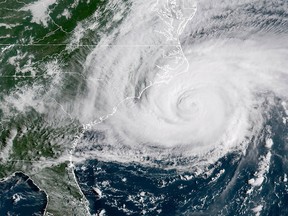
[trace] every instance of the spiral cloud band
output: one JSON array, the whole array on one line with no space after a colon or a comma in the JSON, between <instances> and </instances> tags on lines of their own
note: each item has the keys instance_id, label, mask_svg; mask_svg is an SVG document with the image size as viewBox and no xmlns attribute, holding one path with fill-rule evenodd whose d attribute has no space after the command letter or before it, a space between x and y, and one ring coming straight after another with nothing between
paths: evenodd
<instances>
[{"instance_id":1,"label":"spiral cloud band","mask_svg":"<svg viewBox=\"0 0 288 216\"><path fill-rule=\"evenodd\" d=\"M87 96L76 103L82 105L75 111L84 125L85 130L75 149L73 156L75 160L94 158L124 162L143 162L154 165L158 161L173 161L172 165L179 165L177 161L186 161L187 166L213 162L231 151L239 151L244 152L247 147L258 134L269 115L269 109L277 104L275 98L283 101L287 101L288 91L288 39L282 29L285 22L280 19L273 26L268 24L268 17L262 19L249 15L250 2L245 0L232 3L228 1L215 3L211 1L163 1L134 1L131 9L118 28L102 39L86 60L85 66L89 77L87 84ZM263 7L261 1L252 1L255 6ZM217 20L217 16L221 16L223 21Z\"/></svg>"}]
</instances>

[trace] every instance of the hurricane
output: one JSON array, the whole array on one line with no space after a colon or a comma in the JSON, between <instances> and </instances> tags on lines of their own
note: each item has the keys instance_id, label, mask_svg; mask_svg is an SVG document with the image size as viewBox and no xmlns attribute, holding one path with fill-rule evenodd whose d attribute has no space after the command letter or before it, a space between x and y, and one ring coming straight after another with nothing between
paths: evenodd
<instances>
[{"instance_id":1,"label":"hurricane","mask_svg":"<svg viewBox=\"0 0 288 216\"><path fill-rule=\"evenodd\" d=\"M148 179L161 178L168 189L176 179L202 183L204 185L223 180L230 175L230 179L224 188L210 196L197 193L188 193L176 211L157 209L156 204L149 208L143 204L146 212L168 215L209 215L213 212L217 212L221 215L256 214L270 215L274 211L268 206L265 213L264 209L267 204L258 196L265 191L263 183L269 181L267 176L271 167L273 138L280 123L285 129L287 110L287 43L286 18L280 18L282 14L288 12L274 6L285 2L239 1L234 2L226 1L146 1L142 3L138 1L132 4L131 11L115 31L102 39L98 46L90 53L85 62L85 71L89 74L86 88L87 97L77 102L77 109L84 129L76 141L71 158L75 163L86 164L88 170L94 170L97 188L112 194L103 183L112 177L109 173L102 174L102 169L107 170L106 164L121 164L123 170L130 170L132 165L143 167L145 173L153 172L146 170L161 169L160 173L171 172L178 177L168 182L158 175L146 174ZM240 195L232 195L239 179L238 175L246 175ZM256 169L248 174L241 174L241 169L250 169L251 165ZM119 199L120 203L126 203L121 209L126 213L133 208L126 207L127 203ZM76 176L89 175L85 171L76 171ZM275 118L275 109L279 114L277 122L270 122ZM95 205L103 206L104 213L107 206L91 201ZM231 206L227 202L228 196L233 200ZM179 190L193 187L187 186L179 186ZM233 170L236 164L237 169L231 174L228 167ZM133 198L144 197L142 192ZM206 201L207 197L213 199L212 203ZM94 166L100 166L100 171L95 170ZM141 188L150 189L142 185L136 185ZM119 203L108 207L119 207ZM151 203L151 199L147 198L146 203ZM244 203L239 204L236 197ZM173 196L171 199L182 200ZM132 189L122 189L127 192ZM88 185L95 184L88 181ZM167 201L166 205L173 205Z\"/></svg>"},{"instance_id":2,"label":"hurricane","mask_svg":"<svg viewBox=\"0 0 288 216\"><path fill-rule=\"evenodd\" d=\"M262 28L247 19L244 27L240 25L236 28L227 28L226 23L218 22L215 13L223 7L236 7L231 3L220 4L218 10L206 12L203 2L182 1L153 1L142 3L134 3L130 13L116 31L101 40L98 46L90 53L85 62L85 68L88 74L87 97L80 102L79 115L84 125L83 139L77 144L75 156L79 158L93 157L126 162L136 161L152 164L154 160L173 161L173 167L194 166L212 163L229 152L236 151L245 152L249 143L259 134L269 116L269 109L287 100L287 49L286 45L287 35L279 30L281 24L268 28ZM216 28L228 29L223 32L212 31ZM231 15L230 22L237 18ZM204 2L212 7L214 3ZM184 158L186 164L180 164Z\"/></svg>"}]
</instances>

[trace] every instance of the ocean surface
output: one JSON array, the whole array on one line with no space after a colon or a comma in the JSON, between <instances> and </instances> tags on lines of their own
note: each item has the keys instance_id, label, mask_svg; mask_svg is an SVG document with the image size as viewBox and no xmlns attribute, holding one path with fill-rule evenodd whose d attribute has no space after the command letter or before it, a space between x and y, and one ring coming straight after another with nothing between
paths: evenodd
<instances>
[{"instance_id":1,"label":"ocean surface","mask_svg":"<svg viewBox=\"0 0 288 216\"><path fill-rule=\"evenodd\" d=\"M45 208L47 204L47 200L46 193L38 188L28 176L22 173L17 172L5 180L0 182L0 191L1 195L0 202L0 215L32 215L34 216L39 215L43 215Z\"/></svg>"}]
</instances>

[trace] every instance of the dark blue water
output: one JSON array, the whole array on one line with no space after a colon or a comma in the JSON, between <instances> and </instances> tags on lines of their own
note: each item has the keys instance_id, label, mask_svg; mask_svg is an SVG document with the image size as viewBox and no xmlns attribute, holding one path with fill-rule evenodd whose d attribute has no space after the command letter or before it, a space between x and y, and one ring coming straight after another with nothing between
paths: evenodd
<instances>
[{"instance_id":1,"label":"dark blue water","mask_svg":"<svg viewBox=\"0 0 288 216\"><path fill-rule=\"evenodd\" d=\"M30 216L34 216L43 215L44 213L47 202L47 197L44 191L40 190L33 182L28 176L20 172L17 172L6 180L0 182L0 215L3 216L9 215Z\"/></svg>"},{"instance_id":2,"label":"dark blue water","mask_svg":"<svg viewBox=\"0 0 288 216\"><path fill-rule=\"evenodd\" d=\"M134 215L144 214L151 215L187 215L191 211L191 207L196 212L206 209L215 202L214 196L219 196L223 191L233 176L237 168L238 161L236 155L229 155L221 166L216 166L211 176L207 177L203 176L197 178L190 173L184 173L180 174L173 170L168 171L161 169L145 167L136 164L128 165L123 165L115 163L106 163L95 160L88 161L84 164L81 164L76 171L76 175L81 188L90 204L91 213L99 213L101 209L105 209L107 215ZM212 181L220 171L222 167L226 167L229 166L229 172L221 176L216 182ZM93 188L93 187L99 188L103 194L101 198ZM84 165L86 169L81 168Z\"/></svg>"}]
</instances>

